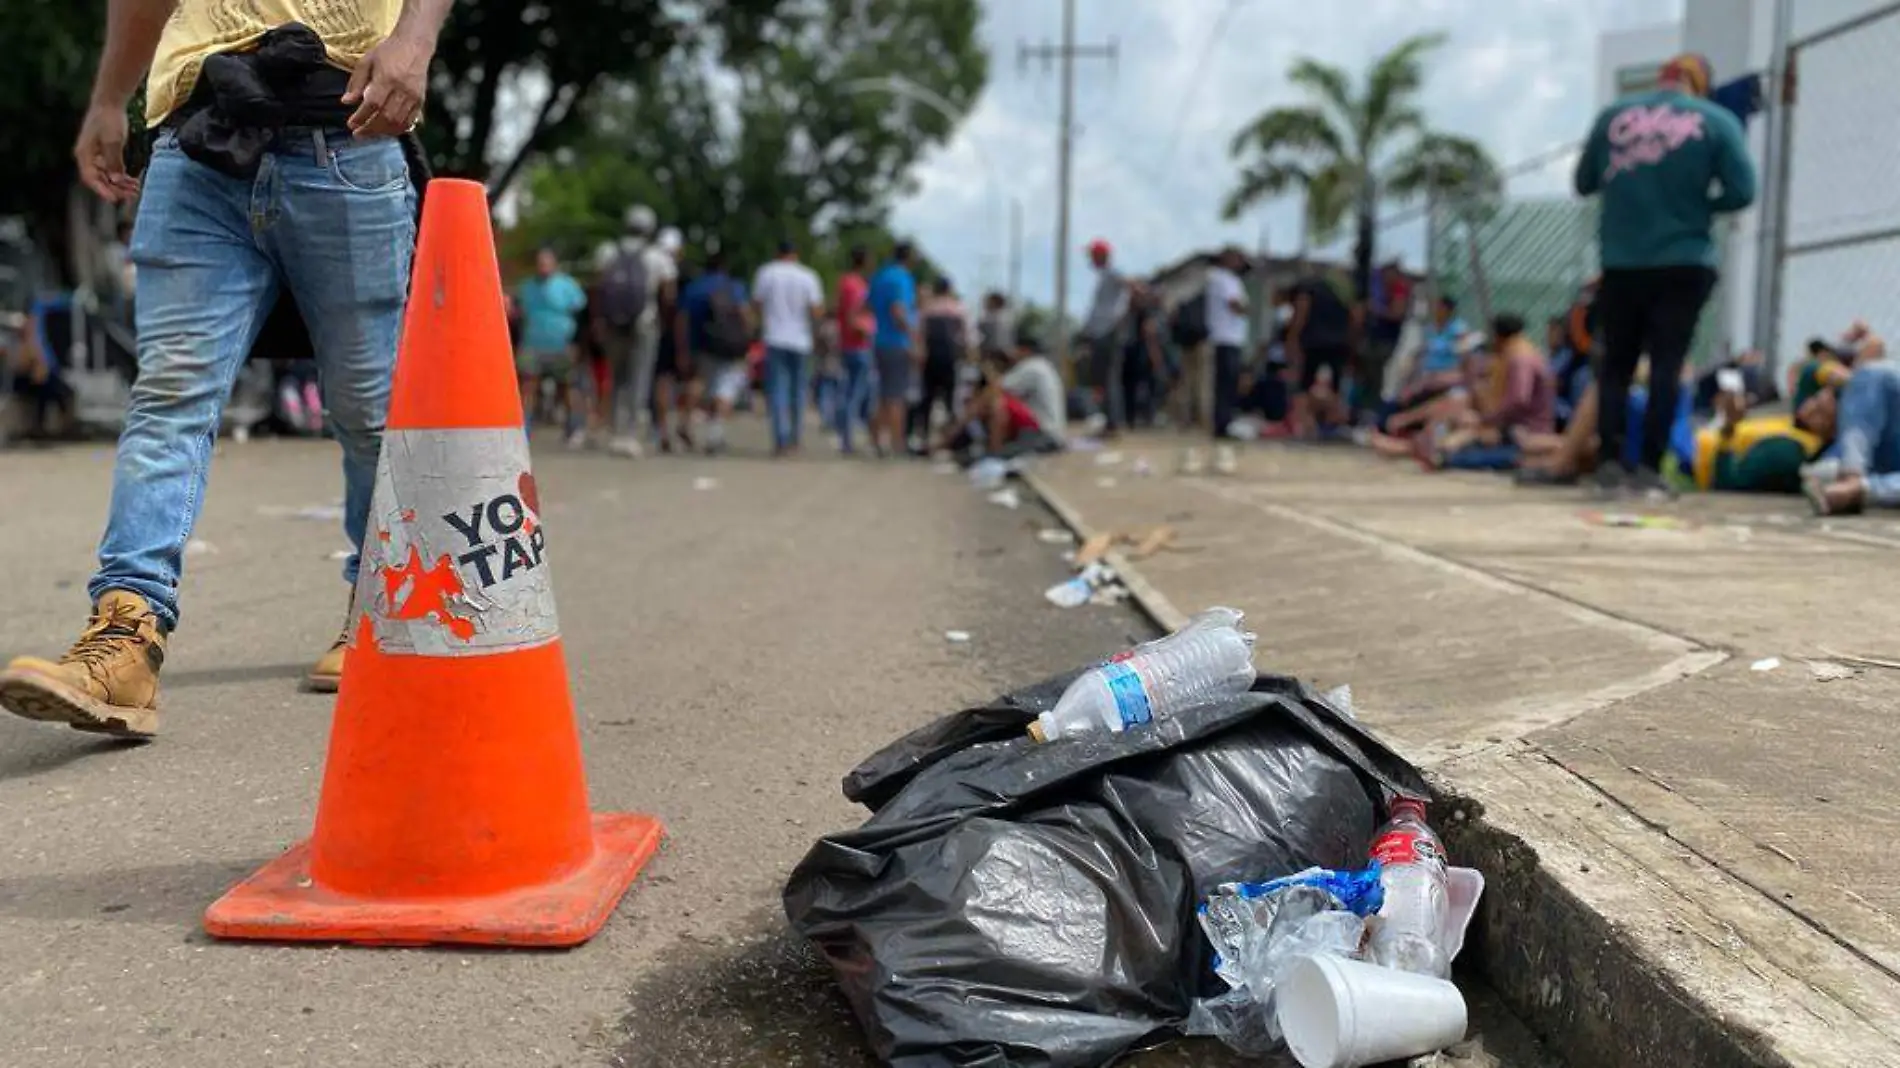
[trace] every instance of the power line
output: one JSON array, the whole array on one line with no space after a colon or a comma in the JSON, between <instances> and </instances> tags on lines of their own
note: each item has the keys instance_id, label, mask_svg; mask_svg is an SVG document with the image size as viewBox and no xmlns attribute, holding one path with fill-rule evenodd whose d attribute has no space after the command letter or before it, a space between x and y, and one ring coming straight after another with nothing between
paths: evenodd
<instances>
[{"instance_id":1,"label":"power line","mask_svg":"<svg viewBox=\"0 0 1900 1068\"><path fill-rule=\"evenodd\" d=\"M1019 46L1019 64L1026 67L1032 58L1041 60L1046 67L1052 64L1060 67L1062 94L1058 144L1059 198L1056 261L1056 316L1055 349L1058 363L1066 368L1068 364L1069 340L1065 325L1067 316L1073 144L1074 140L1074 83L1075 63L1078 58L1103 59L1115 64L1119 56L1118 43L1111 39L1106 45L1081 46L1076 43L1076 0L1064 0L1061 45Z\"/></svg>"},{"instance_id":2,"label":"power line","mask_svg":"<svg viewBox=\"0 0 1900 1068\"><path fill-rule=\"evenodd\" d=\"M1209 62L1228 24L1246 0L1228 0L1227 4L1213 22L1195 63L1189 83L1183 94L1167 147L1161 156L1160 173L1165 173L1172 163L1180 144L1187 116L1206 81L1209 70Z\"/></svg>"}]
</instances>

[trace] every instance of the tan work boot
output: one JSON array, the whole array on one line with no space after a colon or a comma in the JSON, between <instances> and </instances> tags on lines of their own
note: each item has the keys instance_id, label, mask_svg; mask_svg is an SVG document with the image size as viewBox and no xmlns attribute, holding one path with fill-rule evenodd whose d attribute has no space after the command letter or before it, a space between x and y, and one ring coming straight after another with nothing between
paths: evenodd
<instances>
[{"instance_id":1,"label":"tan work boot","mask_svg":"<svg viewBox=\"0 0 1900 1068\"><path fill-rule=\"evenodd\" d=\"M128 737L150 737L156 733L158 679L164 660L167 639L149 602L134 593L114 590L102 595L82 636L57 663L26 657L14 660L0 676L0 706L27 719L68 724L78 730Z\"/></svg>"},{"instance_id":2,"label":"tan work boot","mask_svg":"<svg viewBox=\"0 0 1900 1068\"><path fill-rule=\"evenodd\" d=\"M308 692L324 694L333 694L338 692L346 661L347 651L355 619L354 601L353 596L341 631L333 644L319 660L305 679L305 687Z\"/></svg>"}]
</instances>

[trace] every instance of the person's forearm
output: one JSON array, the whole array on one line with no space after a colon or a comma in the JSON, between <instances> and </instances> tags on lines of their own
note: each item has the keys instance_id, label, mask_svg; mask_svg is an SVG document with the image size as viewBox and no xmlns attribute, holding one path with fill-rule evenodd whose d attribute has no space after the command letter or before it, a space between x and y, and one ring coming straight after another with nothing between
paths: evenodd
<instances>
[{"instance_id":1,"label":"person's forearm","mask_svg":"<svg viewBox=\"0 0 1900 1068\"><path fill-rule=\"evenodd\" d=\"M427 41L433 46L452 6L453 0L403 0L402 9L392 36L401 35L415 36Z\"/></svg>"},{"instance_id":2,"label":"person's forearm","mask_svg":"<svg viewBox=\"0 0 1900 1068\"><path fill-rule=\"evenodd\" d=\"M92 92L92 104L123 108L135 92L150 66L164 26L174 10L177 0L109 0L107 8L107 26L104 46Z\"/></svg>"}]
</instances>

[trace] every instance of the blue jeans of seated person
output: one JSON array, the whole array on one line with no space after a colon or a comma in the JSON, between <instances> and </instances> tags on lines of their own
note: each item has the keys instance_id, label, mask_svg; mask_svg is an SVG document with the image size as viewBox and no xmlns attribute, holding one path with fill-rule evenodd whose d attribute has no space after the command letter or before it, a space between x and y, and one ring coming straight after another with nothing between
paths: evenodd
<instances>
[{"instance_id":1,"label":"blue jeans of seated person","mask_svg":"<svg viewBox=\"0 0 1900 1068\"><path fill-rule=\"evenodd\" d=\"M764 369L764 380L774 447L781 450L797 446L802 436L804 406L809 396L810 354L787 348L767 347Z\"/></svg>"},{"instance_id":2,"label":"blue jeans of seated person","mask_svg":"<svg viewBox=\"0 0 1900 1068\"><path fill-rule=\"evenodd\" d=\"M393 139L353 140L347 131L289 133L250 179L233 178L187 158L171 133L160 134L145 179L129 255L135 266L139 373L130 397L118 445L111 504L89 593L95 600L112 589L133 592L149 601L166 629L176 626L183 554L202 507L212 452L224 402L279 294L293 294L310 333L328 425L343 449L344 529L352 548L343 577L354 583L371 501L415 242L415 198L401 145Z\"/></svg>"},{"instance_id":3,"label":"blue jeans of seated person","mask_svg":"<svg viewBox=\"0 0 1900 1068\"><path fill-rule=\"evenodd\" d=\"M1856 369L1841 395L1838 411L1840 464L1844 472L1864 477L1868 505L1886 508L1900 507L1900 368L1884 360L1866 364Z\"/></svg>"}]
</instances>

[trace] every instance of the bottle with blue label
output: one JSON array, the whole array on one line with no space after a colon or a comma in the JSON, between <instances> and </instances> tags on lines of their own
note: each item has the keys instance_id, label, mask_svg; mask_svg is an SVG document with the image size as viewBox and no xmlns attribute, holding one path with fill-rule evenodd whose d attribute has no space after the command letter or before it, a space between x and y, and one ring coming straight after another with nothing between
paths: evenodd
<instances>
[{"instance_id":1,"label":"bottle with blue label","mask_svg":"<svg viewBox=\"0 0 1900 1068\"><path fill-rule=\"evenodd\" d=\"M1250 688L1255 678L1252 657L1255 635L1240 630L1244 614L1228 607L1204 611L1176 633L1134 648L1084 673L1065 691L1052 711L1041 714L1028 730L1034 740L1045 742L1103 731L1120 733L1201 705L1239 695Z\"/></svg>"}]
</instances>

